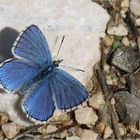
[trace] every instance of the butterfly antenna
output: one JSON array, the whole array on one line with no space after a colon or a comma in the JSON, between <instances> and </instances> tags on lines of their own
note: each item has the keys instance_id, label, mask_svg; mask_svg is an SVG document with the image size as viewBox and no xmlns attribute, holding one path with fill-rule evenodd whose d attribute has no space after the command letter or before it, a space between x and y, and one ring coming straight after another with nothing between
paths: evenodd
<instances>
[{"instance_id":1,"label":"butterfly antenna","mask_svg":"<svg viewBox=\"0 0 140 140\"><path fill-rule=\"evenodd\" d=\"M57 52L56 57L57 58L61 48L65 37L65 34L62 38L62 40L59 48Z\"/></svg>"},{"instance_id":2,"label":"butterfly antenna","mask_svg":"<svg viewBox=\"0 0 140 140\"><path fill-rule=\"evenodd\" d=\"M84 72L86 71L76 68L70 66L60 65L60 66L72 69L72 70Z\"/></svg>"}]
</instances>

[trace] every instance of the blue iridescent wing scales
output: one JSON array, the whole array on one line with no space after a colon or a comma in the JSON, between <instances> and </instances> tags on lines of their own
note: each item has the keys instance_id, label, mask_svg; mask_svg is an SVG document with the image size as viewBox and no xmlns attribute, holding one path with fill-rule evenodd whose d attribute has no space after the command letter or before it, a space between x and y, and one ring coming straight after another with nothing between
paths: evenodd
<instances>
[{"instance_id":1,"label":"blue iridescent wing scales","mask_svg":"<svg viewBox=\"0 0 140 140\"><path fill-rule=\"evenodd\" d=\"M79 105L88 98L88 92L84 86L76 79L72 76L66 72L62 70L58 69L56 69L53 74L52 78L50 79L50 83L53 96L54 94L56 104L59 109L62 110L69 110Z\"/></svg>"},{"instance_id":2,"label":"blue iridescent wing scales","mask_svg":"<svg viewBox=\"0 0 140 140\"><path fill-rule=\"evenodd\" d=\"M39 71L39 68L32 64L27 63L24 61L17 59L12 59L10 60L5 62L1 65L0 70L0 77L1 83L7 90L11 91L16 90L20 88L27 82L35 76L36 76Z\"/></svg>"},{"instance_id":3,"label":"blue iridescent wing scales","mask_svg":"<svg viewBox=\"0 0 140 140\"><path fill-rule=\"evenodd\" d=\"M36 120L43 121L47 121L52 115L54 111L55 107L54 108L54 103L52 98L50 86L49 79L48 77L44 77L44 79L39 82L37 86L28 94L30 95L27 95L23 101L22 107L24 111L28 114L29 117L34 119Z\"/></svg>"},{"instance_id":4,"label":"blue iridescent wing scales","mask_svg":"<svg viewBox=\"0 0 140 140\"><path fill-rule=\"evenodd\" d=\"M12 51L13 51L13 54L15 54L15 57L20 57L32 62L33 63L41 67L42 66L45 64L49 65L52 64L52 58L51 53L46 40L45 37L38 27L34 25L32 25L26 29L17 40L17 43L16 41L15 46Z\"/></svg>"}]
</instances>

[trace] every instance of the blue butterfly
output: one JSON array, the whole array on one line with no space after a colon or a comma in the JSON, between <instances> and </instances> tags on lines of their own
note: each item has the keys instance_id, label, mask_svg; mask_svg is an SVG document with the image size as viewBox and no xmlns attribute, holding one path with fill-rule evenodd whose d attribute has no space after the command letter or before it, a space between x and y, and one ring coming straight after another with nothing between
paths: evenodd
<instances>
[{"instance_id":1,"label":"blue butterfly","mask_svg":"<svg viewBox=\"0 0 140 140\"><path fill-rule=\"evenodd\" d=\"M52 60L52 56L46 40L43 34L37 26L32 25L26 29L19 37L16 42L16 43L12 49L13 55L16 57L8 60L1 64L0 71L0 77L1 83L7 90L11 91L20 91L25 95L22 104L23 111L27 112L28 117L41 121L46 121L53 115L55 108L64 111L70 111L75 107L79 105L88 98L88 92L84 86L77 80L72 76L58 67L61 60L55 61Z\"/></svg>"}]
</instances>

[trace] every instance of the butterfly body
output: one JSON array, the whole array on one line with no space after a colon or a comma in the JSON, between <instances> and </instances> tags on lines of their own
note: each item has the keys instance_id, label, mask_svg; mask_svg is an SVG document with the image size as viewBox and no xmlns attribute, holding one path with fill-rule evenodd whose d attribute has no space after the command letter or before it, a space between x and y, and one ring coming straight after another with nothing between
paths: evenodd
<instances>
[{"instance_id":1,"label":"butterfly body","mask_svg":"<svg viewBox=\"0 0 140 140\"><path fill-rule=\"evenodd\" d=\"M88 96L88 92L84 86L76 79L65 71L59 68L59 63L63 60L53 61L52 58L51 53L48 46L47 42L44 36L37 26L32 25L26 29L21 35L13 48L13 53L15 58L4 62L0 68L0 77L1 83L4 87L10 91L14 91L17 90L25 94L22 104L23 111L26 112L29 117L35 120L43 121L47 121L53 114L54 110L57 109L64 111L69 111L79 105L86 100Z\"/></svg>"},{"instance_id":2,"label":"butterfly body","mask_svg":"<svg viewBox=\"0 0 140 140\"><path fill-rule=\"evenodd\" d=\"M43 77L49 74L49 73L53 73L54 70L58 67L59 67L59 63L60 63L64 60L58 60L56 61L54 60L51 65L48 65L46 64L40 68L40 74L38 74L38 76L42 76Z\"/></svg>"}]
</instances>

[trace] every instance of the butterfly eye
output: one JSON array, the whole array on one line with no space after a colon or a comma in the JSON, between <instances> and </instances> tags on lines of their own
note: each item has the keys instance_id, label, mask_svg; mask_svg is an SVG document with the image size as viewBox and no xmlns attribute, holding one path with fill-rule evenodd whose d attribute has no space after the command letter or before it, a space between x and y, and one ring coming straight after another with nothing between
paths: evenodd
<instances>
[{"instance_id":1,"label":"butterfly eye","mask_svg":"<svg viewBox=\"0 0 140 140\"><path fill-rule=\"evenodd\" d=\"M53 61L54 66L57 67L59 66L59 62L60 64L63 60L62 58L61 60Z\"/></svg>"}]
</instances>

